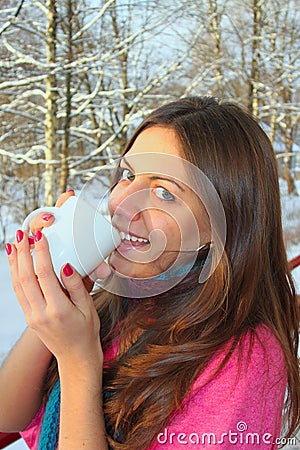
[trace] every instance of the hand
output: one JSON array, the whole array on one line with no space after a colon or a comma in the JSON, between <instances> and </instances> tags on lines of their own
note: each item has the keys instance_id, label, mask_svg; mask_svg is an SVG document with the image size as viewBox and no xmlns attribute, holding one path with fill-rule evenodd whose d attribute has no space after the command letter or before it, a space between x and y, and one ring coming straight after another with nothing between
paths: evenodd
<instances>
[{"instance_id":1,"label":"hand","mask_svg":"<svg viewBox=\"0 0 300 450\"><path fill-rule=\"evenodd\" d=\"M33 235L39 230L40 232L44 228L51 226L55 220L55 218L52 214L43 212L38 214L30 221L29 226L30 230ZM68 190L60 195L57 200L55 205L56 207L60 207L65 203L67 199L75 195L74 191L72 190Z\"/></svg>"},{"instance_id":2,"label":"hand","mask_svg":"<svg viewBox=\"0 0 300 450\"><path fill-rule=\"evenodd\" d=\"M107 278L110 274L111 270L107 263L103 261L95 270L92 274L83 278L83 282L88 292L92 291L94 284L94 280L99 279L103 279ZM42 229L51 226L55 220L55 218L52 214L48 213L40 213L35 216L30 222L29 226L30 230L33 235L38 231L42 231ZM68 198L75 195L73 190L68 190L59 196L55 205L57 207L61 207L65 203ZM34 248L34 243L32 238L30 238L30 248Z\"/></svg>"},{"instance_id":3,"label":"hand","mask_svg":"<svg viewBox=\"0 0 300 450\"><path fill-rule=\"evenodd\" d=\"M40 339L55 356L59 362L67 360L77 364L99 364L102 360L102 351L99 336L100 322L92 298L86 289L81 278L70 265L66 264L62 269L61 276L67 291L65 294L53 270L46 237L38 230L35 235L36 271L35 275L28 239L20 229L17 233L17 241L10 246L9 262L13 287L24 314L29 327L33 329Z\"/></svg>"}]
</instances>

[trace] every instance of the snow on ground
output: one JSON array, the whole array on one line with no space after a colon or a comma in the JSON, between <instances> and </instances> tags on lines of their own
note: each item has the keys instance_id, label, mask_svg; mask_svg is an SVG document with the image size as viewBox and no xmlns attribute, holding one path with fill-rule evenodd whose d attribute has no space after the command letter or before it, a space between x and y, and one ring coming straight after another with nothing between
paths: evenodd
<instances>
[{"instance_id":1,"label":"snow on ground","mask_svg":"<svg viewBox=\"0 0 300 450\"><path fill-rule=\"evenodd\" d=\"M11 444L4 449L6 450L28 450L28 447L23 440L24 439L19 439L19 440Z\"/></svg>"},{"instance_id":2,"label":"snow on ground","mask_svg":"<svg viewBox=\"0 0 300 450\"><path fill-rule=\"evenodd\" d=\"M0 252L0 364L6 355L21 335L26 326L22 311L17 301L11 286L9 272L9 267L7 261L6 253L3 251ZM24 450L28 448L24 441L21 439L7 447L7 450Z\"/></svg>"},{"instance_id":3,"label":"snow on ground","mask_svg":"<svg viewBox=\"0 0 300 450\"><path fill-rule=\"evenodd\" d=\"M299 255L300 253L300 181L297 181L296 184L298 195L287 195L286 183L281 179L280 181L281 195L282 217L282 221L287 251L288 258L289 260ZM300 266L299 268L294 269L292 273L297 291L300 295Z\"/></svg>"},{"instance_id":4,"label":"snow on ground","mask_svg":"<svg viewBox=\"0 0 300 450\"><path fill-rule=\"evenodd\" d=\"M24 329L25 329L26 325L23 314L11 286L9 270L6 253L3 251L0 252L0 362L1 362L9 350L17 340Z\"/></svg>"}]
</instances>

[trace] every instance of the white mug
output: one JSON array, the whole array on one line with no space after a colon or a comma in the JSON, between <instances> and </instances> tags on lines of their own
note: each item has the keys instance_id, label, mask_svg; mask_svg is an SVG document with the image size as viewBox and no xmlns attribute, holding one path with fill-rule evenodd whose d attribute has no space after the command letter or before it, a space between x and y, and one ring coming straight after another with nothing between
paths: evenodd
<instances>
[{"instance_id":1,"label":"white mug","mask_svg":"<svg viewBox=\"0 0 300 450\"><path fill-rule=\"evenodd\" d=\"M43 229L43 233L47 239L53 267L57 277L61 282L60 273L63 264L70 263L82 277L88 275L120 244L121 240L119 233L103 215L97 210L80 197L72 196L60 207L42 207L35 210L28 215L24 221L22 226L23 230L28 230L30 221L38 214L42 212L54 214L55 220L51 226Z\"/></svg>"}]
</instances>

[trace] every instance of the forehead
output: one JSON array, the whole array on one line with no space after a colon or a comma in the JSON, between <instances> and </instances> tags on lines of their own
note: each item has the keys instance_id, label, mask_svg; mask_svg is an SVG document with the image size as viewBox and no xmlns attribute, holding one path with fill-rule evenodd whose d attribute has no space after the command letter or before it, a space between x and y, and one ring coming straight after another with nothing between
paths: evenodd
<instances>
[{"instance_id":1,"label":"forehead","mask_svg":"<svg viewBox=\"0 0 300 450\"><path fill-rule=\"evenodd\" d=\"M141 153L145 154L150 153L157 153L168 154L179 157L184 158L184 153L182 149L180 141L174 129L166 127L160 126L153 126L146 129L139 134L136 139L134 143L130 149L127 154L133 155L137 153Z\"/></svg>"},{"instance_id":2,"label":"forehead","mask_svg":"<svg viewBox=\"0 0 300 450\"><path fill-rule=\"evenodd\" d=\"M183 151L178 137L173 129L159 126L155 126L146 129L139 134L129 151L124 156L123 160L134 169L134 173L151 173L170 177L178 180L186 184L189 178L187 175L187 161L185 160Z\"/></svg>"}]
</instances>

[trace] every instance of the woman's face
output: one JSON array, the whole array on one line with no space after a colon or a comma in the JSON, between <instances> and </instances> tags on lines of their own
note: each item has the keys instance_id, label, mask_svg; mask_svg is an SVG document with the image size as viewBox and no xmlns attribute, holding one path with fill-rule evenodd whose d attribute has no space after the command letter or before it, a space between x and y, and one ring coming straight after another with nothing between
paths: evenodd
<instances>
[{"instance_id":1,"label":"woman's face","mask_svg":"<svg viewBox=\"0 0 300 450\"><path fill-rule=\"evenodd\" d=\"M134 278L147 278L161 274L175 262L179 254L186 254L209 241L209 222L207 214L201 202L193 190L187 186L188 178L184 165L184 158L179 139L173 129L159 126L153 126L140 133L130 149L121 160L117 183L110 195L108 204L113 225L121 232L122 242L110 257L110 265L121 275Z\"/></svg>"}]
</instances>

